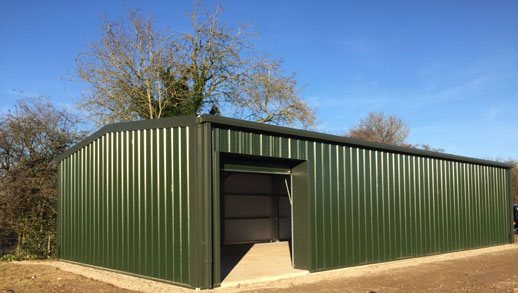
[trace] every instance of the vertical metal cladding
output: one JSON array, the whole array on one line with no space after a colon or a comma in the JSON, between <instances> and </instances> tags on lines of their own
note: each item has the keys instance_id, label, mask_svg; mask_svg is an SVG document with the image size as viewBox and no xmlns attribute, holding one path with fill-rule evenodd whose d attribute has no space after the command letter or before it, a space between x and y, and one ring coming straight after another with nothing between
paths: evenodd
<instances>
[{"instance_id":1,"label":"vertical metal cladding","mask_svg":"<svg viewBox=\"0 0 518 293\"><path fill-rule=\"evenodd\" d=\"M308 160L311 236L311 269L315 271L350 266L501 244L509 242L509 196L507 170L503 168L385 151L281 136L220 126L212 130L213 151L304 160Z\"/></svg>"},{"instance_id":2,"label":"vertical metal cladding","mask_svg":"<svg viewBox=\"0 0 518 293\"><path fill-rule=\"evenodd\" d=\"M255 128L249 123L237 123L224 119L197 117L177 117L129 124L112 125L67 151L59 162L59 258L127 272L193 287L211 287L218 273L211 261L219 264L217 252L211 239L216 241L218 210L212 201L217 184L211 176L219 172L218 152L303 160L307 169L308 209L310 243L304 249L311 260L309 269L315 271L507 243L510 239L509 172L505 167L473 160L427 157L396 150L382 150L368 144L364 147L345 141L332 142L321 136L270 128Z\"/></svg>"},{"instance_id":3,"label":"vertical metal cladding","mask_svg":"<svg viewBox=\"0 0 518 293\"><path fill-rule=\"evenodd\" d=\"M190 170L189 152L193 144L189 136L189 127L162 128L120 131L108 133L96 139L64 159L60 163L59 248L59 256L63 259L132 273L182 284L189 284L189 210L189 198L191 194L189 178Z\"/></svg>"}]
</instances>

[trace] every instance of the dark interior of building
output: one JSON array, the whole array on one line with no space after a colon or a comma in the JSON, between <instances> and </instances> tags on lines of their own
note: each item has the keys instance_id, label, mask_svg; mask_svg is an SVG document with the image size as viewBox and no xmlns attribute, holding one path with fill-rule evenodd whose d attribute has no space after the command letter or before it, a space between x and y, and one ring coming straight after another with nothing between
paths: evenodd
<instances>
[{"instance_id":1,"label":"dark interior of building","mask_svg":"<svg viewBox=\"0 0 518 293\"><path fill-rule=\"evenodd\" d=\"M255 245L260 243L281 242L287 242L290 249L291 231L291 208L289 191L290 185L290 176L281 174L270 174L235 172L221 172L221 266L222 280L226 277Z\"/></svg>"}]
</instances>

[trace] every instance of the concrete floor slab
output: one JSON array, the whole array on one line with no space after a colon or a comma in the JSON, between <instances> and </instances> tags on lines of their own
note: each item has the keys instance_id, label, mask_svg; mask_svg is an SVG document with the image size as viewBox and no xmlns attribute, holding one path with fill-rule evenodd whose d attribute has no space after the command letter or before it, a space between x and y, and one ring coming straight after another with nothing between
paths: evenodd
<instances>
[{"instance_id":1,"label":"concrete floor slab","mask_svg":"<svg viewBox=\"0 0 518 293\"><path fill-rule=\"evenodd\" d=\"M283 279L308 274L308 271L295 269L292 266L290 248L288 240L283 242L261 243L223 246L221 251L222 269L222 274L223 280L220 286L225 287L236 286L240 284L246 284Z\"/></svg>"}]
</instances>

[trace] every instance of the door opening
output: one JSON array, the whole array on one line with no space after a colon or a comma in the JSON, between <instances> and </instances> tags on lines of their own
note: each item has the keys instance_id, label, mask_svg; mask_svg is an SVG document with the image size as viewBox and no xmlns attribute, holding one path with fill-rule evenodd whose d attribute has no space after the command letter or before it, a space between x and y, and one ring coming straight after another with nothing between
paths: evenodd
<instances>
[{"instance_id":1,"label":"door opening","mask_svg":"<svg viewBox=\"0 0 518 293\"><path fill-rule=\"evenodd\" d=\"M291 241L292 237L292 211L291 176L286 174L251 173L246 172L222 171L221 176L220 206L221 224L221 280L225 281L241 279L247 274L251 273L250 267L254 267L252 270L275 270L279 269L288 271L293 270Z\"/></svg>"}]
</instances>

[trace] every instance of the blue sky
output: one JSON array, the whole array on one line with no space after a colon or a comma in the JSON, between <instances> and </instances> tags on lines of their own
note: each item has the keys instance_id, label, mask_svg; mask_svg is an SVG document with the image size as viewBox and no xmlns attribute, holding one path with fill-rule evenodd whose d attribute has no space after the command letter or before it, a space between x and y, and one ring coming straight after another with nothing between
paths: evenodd
<instances>
[{"instance_id":1,"label":"blue sky","mask_svg":"<svg viewBox=\"0 0 518 293\"><path fill-rule=\"evenodd\" d=\"M295 72L301 87L301 94L317 111L319 119L318 131L339 134L355 124L370 111L382 111L402 117L410 127L409 142L443 148L449 153L485 158L518 158L518 1L236 1L220 0L224 10L222 21L230 27L247 22L257 34L256 47L273 57L283 59L285 72ZM87 87L75 77L75 57L99 37L102 19L122 20L129 10L137 9L141 14L153 16L157 26L178 31L189 29L187 14L191 7L190 1L0 1L0 111L7 111L18 97L41 95L46 96L62 107L72 108ZM205 1L204 5L211 6L213 2Z\"/></svg>"}]
</instances>

